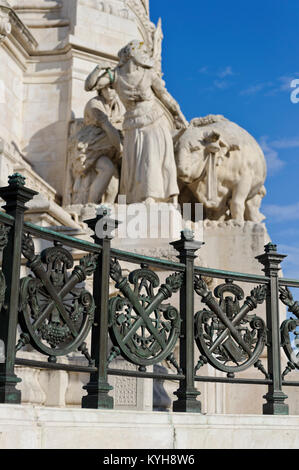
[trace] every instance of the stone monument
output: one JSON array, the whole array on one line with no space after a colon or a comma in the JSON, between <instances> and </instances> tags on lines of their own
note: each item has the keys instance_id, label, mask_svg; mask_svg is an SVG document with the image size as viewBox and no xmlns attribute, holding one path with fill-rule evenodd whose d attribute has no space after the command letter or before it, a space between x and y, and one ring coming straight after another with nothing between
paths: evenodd
<instances>
[{"instance_id":1,"label":"stone monument","mask_svg":"<svg viewBox=\"0 0 299 470\"><path fill-rule=\"evenodd\" d=\"M150 20L148 0L0 0L0 59L1 63L0 78L0 184L5 185L9 174L19 170L27 179L27 184L41 194L30 203L27 219L84 238L90 237L84 220L93 217L100 203L111 204L114 214L142 209L147 219L154 207L160 212L160 219L156 223L158 237L154 239L146 232L140 239L115 237L113 247L148 255L176 260L177 253L168 243L178 237L184 221L180 209L187 203L193 208L199 203L203 205L203 221L192 210L186 220L194 231L203 226L203 246L196 261L198 265L225 270L261 274L261 269L254 257L261 254L269 238L259 207L265 194L266 163L262 150L254 138L236 124L219 115L197 117L188 122L175 99L169 93L162 78L161 61L163 35L160 21L156 27ZM206 384L201 386L204 410L213 413L259 413L262 406L249 398L242 410L236 394L232 400L231 386L219 384ZM30 381L35 384L28 393L28 401L51 404L48 373L35 371ZM61 391L60 404L78 405L78 398L71 390L70 383L81 384L83 378L62 372L56 376ZM167 216L177 233L160 238L162 221ZM149 407L148 388L143 401L136 398L128 406ZM171 383L164 383L171 394Z\"/></svg>"}]
</instances>

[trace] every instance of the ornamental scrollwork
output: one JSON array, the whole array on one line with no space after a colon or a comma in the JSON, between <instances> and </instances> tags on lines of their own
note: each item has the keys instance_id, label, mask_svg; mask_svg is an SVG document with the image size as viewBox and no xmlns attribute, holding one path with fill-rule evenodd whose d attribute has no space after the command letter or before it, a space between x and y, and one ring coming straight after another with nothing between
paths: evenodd
<instances>
[{"instance_id":1,"label":"ornamental scrollwork","mask_svg":"<svg viewBox=\"0 0 299 470\"><path fill-rule=\"evenodd\" d=\"M254 314L249 316L249 312L257 308L258 304L262 304L266 297L266 286L259 286L254 288L241 307L240 303L245 297L243 289L228 278L225 283L215 287L214 296L203 279L195 277L195 291L209 308L197 312L195 319L195 337L201 356L196 367L196 371L207 362L219 370L227 373L229 377L233 377L235 372L243 371L253 365L268 377L259 358L264 348L266 341L266 327L264 321Z\"/></svg>"},{"instance_id":2,"label":"ornamental scrollwork","mask_svg":"<svg viewBox=\"0 0 299 470\"><path fill-rule=\"evenodd\" d=\"M8 240L8 234L10 229L11 228L1 224L0 227L0 253L1 255L3 250L7 244ZM5 298L6 286L6 282L4 274L3 273L1 268L0 271L0 312L2 308L4 303Z\"/></svg>"},{"instance_id":3,"label":"ornamental scrollwork","mask_svg":"<svg viewBox=\"0 0 299 470\"><path fill-rule=\"evenodd\" d=\"M163 303L182 287L183 275L178 273L171 274L162 285L157 274L144 265L130 273L128 278L123 276L120 263L116 260L111 260L110 273L111 278L116 282L116 287L122 293L110 299L109 308L109 332L114 346L111 357L120 354L130 362L140 366L141 370L145 367L159 362L165 359L173 362L172 353L179 336L181 320L178 310L171 305ZM158 287L158 293L154 292Z\"/></svg>"},{"instance_id":4,"label":"ornamental scrollwork","mask_svg":"<svg viewBox=\"0 0 299 470\"><path fill-rule=\"evenodd\" d=\"M299 325L299 302L294 300L291 292L288 287L280 287L280 300L288 307L288 311L294 315L283 322L280 328L281 336L281 344L288 359L288 363L282 375L283 379L290 371L297 369L299 369L299 343L298 339L299 335L297 328Z\"/></svg>"},{"instance_id":5,"label":"ornamental scrollwork","mask_svg":"<svg viewBox=\"0 0 299 470\"><path fill-rule=\"evenodd\" d=\"M1 253L7 244L8 240L8 234L10 230L10 227L6 226L1 224L0 227L0 251Z\"/></svg>"},{"instance_id":6,"label":"ornamental scrollwork","mask_svg":"<svg viewBox=\"0 0 299 470\"><path fill-rule=\"evenodd\" d=\"M83 287L79 285L95 271L97 263L97 255L89 254L83 257L70 274L69 270L73 268L74 261L70 252L57 243L52 247L46 248L40 255L36 255L32 236L24 234L22 242L22 252L27 261L27 265L34 274L21 279L20 293L19 320L23 334L17 348L18 349L27 342L40 352L47 355L54 361L57 356L65 355L78 349L90 360L89 354L84 341L90 331L94 318L95 303L92 295Z\"/></svg>"}]
</instances>

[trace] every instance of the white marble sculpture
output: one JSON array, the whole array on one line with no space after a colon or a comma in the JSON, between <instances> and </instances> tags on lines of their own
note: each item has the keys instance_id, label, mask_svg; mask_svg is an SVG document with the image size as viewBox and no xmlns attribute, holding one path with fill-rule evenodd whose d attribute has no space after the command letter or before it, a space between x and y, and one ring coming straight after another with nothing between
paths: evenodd
<instances>
[{"instance_id":1,"label":"white marble sculpture","mask_svg":"<svg viewBox=\"0 0 299 470\"><path fill-rule=\"evenodd\" d=\"M122 150L121 133L124 109L114 90L109 85L99 90L97 96L88 101L84 113L84 120L75 123L75 130L71 135L69 147L69 155L71 176L70 187L70 204L80 204L106 202L114 203L119 190L119 169ZM97 89L97 79L101 69L97 66L91 74L87 77L85 87L86 91L92 91Z\"/></svg>"},{"instance_id":2,"label":"white marble sculpture","mask_svg":"<svg viewBox=\"0 0 299 470\"><path fill-rule=\"evenodd\" d=\"M266 174L266 164L262 150L254 138L246 131L234 123L219 115L211 115L203 118L196 118L192 120L189 127L179 139L176 144L176 159L181 192L181 202L199 202L204 204L206 218L213 220L224 220L233 219L241 222L245 220L256 222L260 222L265 218L259 211L262 199L266 193L264 185Z\"/></svg>"},{"instance_id":3,"label":"white marble sculpture","mask_svg":"<svg viewBox=\"0 0 299 470\"><path fill-rule=\"evenodd\" d=\"M122 162L120 189L120 194L126 196L126 203L131 203L175 200L179 193L171 127L165 111L157 99L158 98L172 115L177 127L188 126L179 106L166 90L164 82L154 68L154 62L148 53L142 41L133 40L119 52L119 65L113 70L104 71L97 83L98 87L112 84L126 108L126 112L123 126L124 136L124 146Z\"/></svg>"}]
</instances>

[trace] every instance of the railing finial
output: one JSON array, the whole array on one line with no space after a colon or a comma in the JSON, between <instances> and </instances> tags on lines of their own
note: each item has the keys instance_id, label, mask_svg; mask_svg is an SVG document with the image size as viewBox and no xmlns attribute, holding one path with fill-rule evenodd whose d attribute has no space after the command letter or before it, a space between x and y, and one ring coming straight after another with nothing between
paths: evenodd
<instances>
[{"instance_id":1,"label":"railing finial","mask_svg":"<svg viewBox=\"0 0 299 470\"><path fill-rule=\"evenodd\" d=\"M271 242L270 242L264 246L264 249L265 253L276 252L277 252L277 245Z\"/></svg>"},{"instance_id":2,"label":"railing finial","mask_svg":"<svg viewBox=\"0 0 299 470\"><path fill-rule=\"evenodd\" d=\"M22 175L20 173L16 172L8 177L8 180L9 186L16 186L18 187L25 186L26 178Z\"/></svg>"}]
</instances>

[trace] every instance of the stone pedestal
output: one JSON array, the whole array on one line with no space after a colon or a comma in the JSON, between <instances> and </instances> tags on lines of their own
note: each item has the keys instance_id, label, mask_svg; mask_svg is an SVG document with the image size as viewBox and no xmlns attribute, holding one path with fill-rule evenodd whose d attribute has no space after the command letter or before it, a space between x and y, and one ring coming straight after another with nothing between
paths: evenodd
<instances>
[{"instance_id":1,"label":"stone pedestal","mask_svg":"<svg viewBox=\"0 0 299 470\"><path fill-rule=\"evenodd\" d=\"M126 411L112 411L64 409L34 406L8 405L0 405L0 449L132 449L162 449L298 449L299 443L299 416L280 416L210 415L203 415L187 413L138 412ZM101 454L98 459L101 464Z\"/></svg>"},{"instance_id":2,"label":"stone pedestal","mask_svg":"<svg viewBox=\"0 0 299 470\"><path fill-rule=\"evenodd\" d=\"M261 265L254 257L264 252L264 246L271 240L264 223L257 223L248 221L241 223L232 220L224 222L205 220L203 226L203 240L205 243L200 252L203 260L211 268L262 275Z\"/></svg>"}]
</instances>

